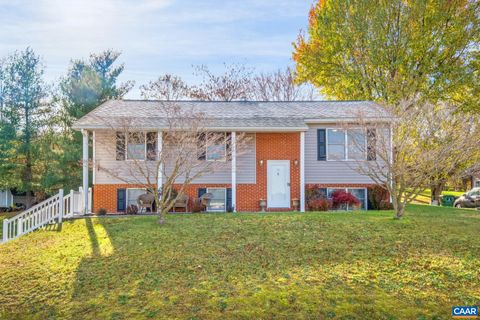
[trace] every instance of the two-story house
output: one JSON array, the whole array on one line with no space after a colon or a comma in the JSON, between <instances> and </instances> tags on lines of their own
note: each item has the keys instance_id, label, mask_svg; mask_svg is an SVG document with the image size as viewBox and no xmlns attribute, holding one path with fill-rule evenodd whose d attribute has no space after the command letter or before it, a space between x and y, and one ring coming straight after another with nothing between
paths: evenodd
<instances>
[{"instance_id":1,"label":"two-story house","mask_svg":"<svg viewBox=\"0 0 480 320\"><path fill-rule=\"evenodd\" d=\"M367 188L375 183L356 169L360 160L372 161L365 152L360 152L357 145L349 141L349 130L358 130L355 136L368 145L368 136L363 129L347 129L342 124L356 122L360 113L366 120L389 123L390 117L379 105L368 101L258 102L209 102L187 101L166 102L133 100L113 100L104 103L75 123L74 128L83 132L84 176L84 188L89 185L88 161L93 164L93 209L106 208L108 212L122 212L143 192L137 186L110 174L105 168L121 170L129 160L126 156L120 157L113 152L107 152L107 145L114 149L118 139L115 127L105 123L104 119L116 119L129 118L130 123L139 123L138 127L147 135L160 136L165 129L161 105L174 104L180 108L198 109L208 120L205 126L213 132L224 132L228 134L241 133L250 137L245 151L226 160L224 165L215 171L200 177L189 185L186 192L192 198L206 191L214 195L215 205L211 207L211 211L224 211L230 206L239 212L260 211L259 200L266 199L268 211L283 211L292 210L292 199L299 199L301 212L305 210L305 189L310 185L316 185L326 190L329 195L336 189L346 189L360 199L363 207L367 206ZM127 142L126 147L147 152L149 143L142 141ZM205 157L199 161L215 160L215 154L210 155L207 150ZM138 159L148 161L148 155L140 153ZM92 154L88 154L90 138L93 145Z\"/></svg>"}]
</instances>

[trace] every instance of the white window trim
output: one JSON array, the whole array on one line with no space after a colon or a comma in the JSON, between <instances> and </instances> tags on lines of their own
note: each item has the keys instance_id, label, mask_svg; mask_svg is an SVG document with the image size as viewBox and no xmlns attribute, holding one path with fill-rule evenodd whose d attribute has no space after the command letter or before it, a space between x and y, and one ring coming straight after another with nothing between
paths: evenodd
<instances>
[{"instance_id":1,"label":"white window trim","mask_svg":"<svg viewBox=\"0 0 480 320\"><path fill-rule=\"evenodd\" d=\"M125 210L129 209L128 208L129 192L129 191L134 190L142 190L146 192L148 190L145 188L126 188L125 206ZM138 205L137 202L135 205L139 206Z\"/></svg>"},{"instance_id":2,"label":"white window trim","mask_svg":"<svg viewBox=\"0 0 480 320\"><path fill-rule=\"evenodd\" d=\"M367 151L368 138L366 133L364 134L365 142L365 159L349 159L348 154L348 130L364 130L364 128L358 127L351 128L347 129L343 129L334 127L325 127L326 143L326 161L343 161L347 162L356 161L367 161L368 158ZM345 139L344 150L345 154L345 158L343 159L329 159L329 130L339 130L344 131Z\"/></svg>"},{"instance_id":3,"label":"white window trim","mask_svg":"<svg viewBox=\"0 0 480 320\"><path fill-rule=\"evenodd\" d=\"M208 139L208 132L207 135L205 142L205 159L206 161L217 162L226 162L227 160L227 135L228 134L224 133L224 154L223 158L219 159L208 159L208 146L209 148Z\"/></svg>"},{"instance_id":4,"label":"white window trim","mask_svg":"<svg viewBox=\"0 0 480 320\"><path fill-rule=\"evenodd\" d=\"M210 190L223 190L224 192L224 198L225 210L209 210L207 206L207 212L226 212L227 208L227 188L221 187L212 187L210 188L205 188L207 189L207 193L210 193Z\"/></svg>"},{"instance_id":5,"label":"white window trim","mask_svg":"<svg viewBox=\"0 0 480 320\"><path fill-rule=\"evenodd\" d=\"M329 190L343 190L348 193L348 189L352 190L353 189L360 190L365 190L364 209L359 209L367 211L368 209L368 188L354 187L327 187L327 197L328 199ZM349 210L348 206L347 209L348 210Z\"/></svg>"}]
</instances>

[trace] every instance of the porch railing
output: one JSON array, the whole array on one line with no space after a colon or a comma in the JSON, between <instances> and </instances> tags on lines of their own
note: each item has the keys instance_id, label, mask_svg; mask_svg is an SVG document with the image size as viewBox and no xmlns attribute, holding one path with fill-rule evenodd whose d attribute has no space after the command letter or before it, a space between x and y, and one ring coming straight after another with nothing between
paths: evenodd
<instances>
[{"instance_id":1,"label":"porch railing","mask_svg":"<svg viewBox=\"0 0 480 320\"><path fill-rule=\"evenodd\" d=\"M24 235L51 223L61 223L64 218L70 218L74 216L83 214L84 210L83 190L80 187L79 191L75 191L71 190L65 197L62 189L55 195L32 207L8 219L3 219L3 231L2 238L4 243ZM89 188L89 208L88 212L91 212L91 197L92 195L91 188Z\"/></svg>"}]
</instances>

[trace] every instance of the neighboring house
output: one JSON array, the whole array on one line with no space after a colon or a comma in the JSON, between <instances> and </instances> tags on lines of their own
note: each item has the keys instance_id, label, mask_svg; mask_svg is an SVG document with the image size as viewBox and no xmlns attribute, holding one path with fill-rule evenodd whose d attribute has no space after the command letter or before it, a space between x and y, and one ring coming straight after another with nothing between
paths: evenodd
<instances>
[{"instance_id":1,"label":"neighboring house","mask_svg":"<svg viewBox=\"0 0 480 320\"><path fill-rule=\"evenodd\" d=\"M91 135L93 142L93 211L104 207L109 212L124 211L128 204L135 203L138 195L143 192L134 185L125 183L106 172L101 168L115 168L122 171L126 160L106 151L106 145L115 148L117 134L115 128L105 124L104 118L115 119L128 117L141 124L142 131L156 133L163 131L161 104L172 103L181 108L196 108L209 119L207 129L217 132L244 132L252 137L244 153L231 156L235 159L236 167L232 169L232 161L227 160L224 167L212 173L202 176L189 186L186 192L192 199L207 191L214 195L214 204L209 209L213 211L225 211L230 205L237 211L259 211L259 199L267 199L268 211L281 211L292 210L292 199L300 199L301 212L305 210L305 187L316 185L330 194L336 189L346 189L362 200L362 207L367 207L367 188L374 185L373 181L353 168L359 163L353 157L358 157L358 150L349 141L341 123L358 121L358 115L376 121L387 122L389 117L376 103L365 101L260 102L200 102L192 101L168 102L133 100L115 100L104 103L75 123L73 128L83 131L84 140L83 144L84 158L88 156L88 142ZM84 164L84 185L88 175Z\"/></svg>"},{"instance_id":2,"label":"neighboring house","mask_svg":"<svg viewBox=\"0 0 480 320\"><path fill-rule=\"evenodd\" d=\"M0 190L0 208L8 208L12 206L14 202L14 198L12 192L9 190Z\"/></svg>"}]
</instances>

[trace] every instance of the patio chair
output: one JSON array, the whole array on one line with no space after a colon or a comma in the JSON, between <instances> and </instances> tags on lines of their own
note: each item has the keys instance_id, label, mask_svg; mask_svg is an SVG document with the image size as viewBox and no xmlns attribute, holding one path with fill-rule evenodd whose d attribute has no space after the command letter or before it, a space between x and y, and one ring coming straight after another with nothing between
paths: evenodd
<instances>
[{"instance_id":1,"label":"patio chair","mask_svg":"<svg viewBox=\"0 0 480 320\"><path fill-rule=\"evenodd\" d=\"M186 213L188 209L188 202L189 198L188 195L182 195L178 197L173 206L173 212L176 212L176 209L179 208L183 208Z\"/></svg>"},{"instance_id":2,"label":"patio chair","mask_svg":"<svg viewBox=\"0 0 480 320\"><path fill-rule=\"evenodd\" d=\"M137 202L139 209L139 213L142 213L145 208L145 212L147 212L147 208L149 208L151 213L153 212L153 205L155 201L155 197L153 194L149 193L146 193L141 195L137 197Z\"/></svg>"},{"instance_id":3,"label":"patio chair","mask_svg":"<svg viewBox=\"0 0 480 320\"><path fill-rule=\"evenodd\" d=\"M209 206L210 202L213 197L213 194L211 193L205 193L200 197L202 205L204 209L205 212L207 208Z\"/></svg>"}]
</instances>

